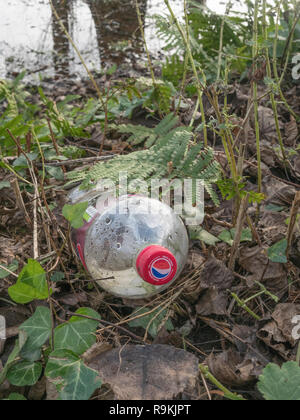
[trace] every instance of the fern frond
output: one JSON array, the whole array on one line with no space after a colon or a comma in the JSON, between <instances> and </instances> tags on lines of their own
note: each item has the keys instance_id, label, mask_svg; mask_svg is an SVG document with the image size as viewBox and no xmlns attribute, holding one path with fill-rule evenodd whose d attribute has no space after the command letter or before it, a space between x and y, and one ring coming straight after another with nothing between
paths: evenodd
<instances>
[{"instance_id":1,"label":"fern frond","mask_svg":"<svg viewBox=\"0 0 300 420\"><path fill-rule=\"evenodd\" d=\"M178 124L179 120L178 116L174 116L174 114L173 113L169 113L154 129L154 131L157 135L158 136L164 136L166 135Z\"/></svg>"},{"instance_id":2,"label":"fern frond","mask_svg":"<svg viewBox=\"0 0 300 420\"><path fill-rule=\"evenodd\" d=\"M121 155L115 157L109 161L101 162L96 164L91 168L86 169L82 171L75 171L68 174L71 183L75 181L82 181L82 189L91 187L101 179L111 179L118 186L120 172L126 172L128 182L135 180L140 180L147 181L149 186L152 178L161 179L166 177L170 180L177 178L182 179L187 178L203 180L204 185L206 190L216 205L219 199L214 191L212 185L220 177L220 168L218 163L214 159L213 150L209 148L203 149L203 144L195 144L191 143L193 133L185 127L181 127L173 128L178 124L178 120L173 114L169 114L157 127L153 128L131 125L117 127L120 132L132 134L129 140L132 142L142 141L151 138L153 142L153 146L148 149L134 152L127 155Z\"/></svg>"},{"instance_id":3,"label":"fern frond","mask_svg":"<svg viewBox=\"0 0 300 420\"><path fill-rule=\"evenodd\" d=\"M128 125L123 124L118 126L112 123L111 128L116 129L118 132L126 134L131 134L127 141L131 144L134 145L138 145L142 143L147 140L153 142L154 142L157 137L157 135L154 130L153 128L146 127L146 126L127 124Z\"/></svg>"}]
</instances>

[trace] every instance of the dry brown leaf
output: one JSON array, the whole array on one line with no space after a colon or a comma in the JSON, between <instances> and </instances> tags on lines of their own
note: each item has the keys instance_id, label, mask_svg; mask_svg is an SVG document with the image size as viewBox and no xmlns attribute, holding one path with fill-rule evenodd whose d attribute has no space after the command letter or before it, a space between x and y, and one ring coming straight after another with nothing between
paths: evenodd
<instances>
[{"instance_id":1,"label":"dry brown leaf","mask_svg":"<svg viewBox=\"0 0 300 420\"><path fill-rule=\"evenodd\" d=\"M59 392L58 392L56 387L55 382L53 379L47 378L46 381L46 400L49 401L54 401L58 400L59 396Z\"/></svg>"},{"instance_id":2,"label":"dry brown leaf","mask_svg":"<svg viewBox=\"0 0 300 420\"><path fill-rule=\"evenodd\" d=\"M295 197L296 191L295 187L284 185L286 186L282 186L282 183L274 182L276 183L271 186L271 190L268 191L269 198L266 202L267 204L271 204L279 206L291 206Z\"/></svg>"},{"instance_id":3,"label":"dry brown leaf","mask_svg":"<svg viewBox=\"0 0 300 420\"><path fill-rule=\"evenodd\" d=\"M266 285L269 290L279 295L284 291L287 285L287 275L284 268L283 264L271 262L268 258L264 249L257 246L252 248L246 247L242 248L240 252L240 256L239 261L240 266L253 275L247 277L250 286L252 282L259 281Z\"/></svg>"},{"instance_id":4,"label":"dry brown leaf","mask_svg":"<svg viewBox=\"0 0 300 420\"><path fill-rule=\"evenodd\" d=\"M231 287L234 280L234 276L232 272L227 268L223 262L218 260L214 258L210 258L205 264L200 274L200 284L203 289L210 289L212 288L220 290L225 290Z\"/></svg>"},{"instance_id":5,"label":"dry brown leaf","mask_svg":"<svg viewBox=\"0 0 300 420\"><path fill-rule=\"evenodd\" d=\"M180 349L165 345L156 344L147 346L135 345L127 345L124 347L107 352L94 359L88 366L98 371L103 383L110 385L114 392L116 399L133 400L160 400L171 399L187 389L194 389L198 373L198 361L196 357L190 353Z\"/></svg>"},{"instance_id":6,"label":"dry brown leaf","mask_svg":"<svg viewBox=\"0 0 300 420\"><path fill-rule=\"evenodd\" d=\"M204 316L215 314L213 315L224 315L227 313L228 295L226 292L215 289L209 289L202 295L196 306L196 310L197 314Z\"/></svg>"},{"instance_id":7,"label":"dry brown leaf","mask_svg":"<svg viewBox=\"0 0 300 420\"><path fill-rule=\"evenodd\" d=\"M79 303L83 303L88 302L88 298L85 292L79 292L75 294L73 293L66 294L59 298L59 301L64 304L72 306L76 306Z\"/></svg>"},{"instance_id":8,"label":"dry brown leaf","mask_svg":"<svg viewBox=\"0 0 300 420\"><path fill-rule=\"evenodd\" d=\"M297 348L297 340L293 339L292 332L295 326L292 322L294 316L300 315L300 305L289 303L284 304L278 304L272 316L273 320L260 329L257 335L261 340L271 348L275 350L286 360L291 360L295 355Z\"/></svg>"},{"instance_id":9,"label":"dry brown leaf","mask_svg":"<svg viewBox=\"0 0 300 420\"><path fill-rule=\"evenodd\" d=\"M300 316L300 304L286 303L277 305L275 310L272 315L272 317L276 322L279 329L286 340L288 342L293 346L295 346L298 340L294 339L292 335L292 332L295 326L292 321L295 316Z\"/></svg>"},{"instance_id":10,"label":"dry brown leaf","mask_svg":"<svg viewBox=\"0 0 300 420\"><path fill-rule=\"evenodd\" d=\"M232 349L228 350L218 354L212 354L206 359L210 372L222 383L228 386L242 386L256 380L257 376L252 373L254 367L253 363L249 360L243 360L243 357L239 353Z\"/></svg>"},{"instance_id":11,"label":"dry brown leaf","mask_svg":"<svg viewBox=\"0 0 300 420\"><path fill-rule=\"evenodd\" d=\"M280 241L286 236L288 227L285 222L288 217L288 213L282 212L265 211L262 212L262 217L259 223L259 228L260 226L262 232L262 236L266 242L274 244Z\"/></svg>"},{"instance_id":12,"label":"dry brown leaf","mask_svg":"<svg viewBox=\"0 0 300 420\"><path fill-rule=\"evenodd\" d=\"M223 262L211 257L205 264L200 274L200 280L199 287L205 291L197 302L196 309L197 313L204 316L213 314L218 315L225 315L228 301L227 293L225 291L230 288L233 283L234 279L233 273L227 268Z\"/></svg>"},{"instance_id":13,"label":"dry brown leaf","mask_svg":"<svg viewBox=\"0 0 300 420\"><path fill-rule=\"evenodd\" d=\"M300 177L300 153L298 152L292 159L292 163L293 169L295 173L295 174L299 179Z\"/></svg>"},{"instance_id":14,"label":"dry brown leaf","mask_svg":"<svg viewBox=\"0 0 300 420\"><path fill-rule=\"evenodd\" d=\"M260 134L262 138L263 138L270 142L274 142L278 143L276 127L276 124L274 116L273 110L269 108L263 106L259 106L258 109L258 114ZM254 129L254 112L252 115L251 122ZM279 123L281 129L283 128L283 124L280 120Z\"/></svg>"},{"instance_id":15,"label":"dry brown leaf","mask_svg":"<svg viewBox=\"0 0 300 420\"><path fill-rule=\"evenodd\" d=\"M42 400L46 392L46 379L45 375L42 379L32 386L30 388L28 395L28 399L30 400L39 401L37 400Z\"/></svg>"},{"instance_id":16,"label":"dry brown leaf","mask_svg":"<svg viewBox=\"0 0 300 420\"><path fill-rule=\"evenodd\" d=\"M291 147L295 147L297 136L298 138L298 127L295 119L292 115L291 118L290 122L286 123L285 126L285 142L286 146Z\"/></svg>"}]
</instances>

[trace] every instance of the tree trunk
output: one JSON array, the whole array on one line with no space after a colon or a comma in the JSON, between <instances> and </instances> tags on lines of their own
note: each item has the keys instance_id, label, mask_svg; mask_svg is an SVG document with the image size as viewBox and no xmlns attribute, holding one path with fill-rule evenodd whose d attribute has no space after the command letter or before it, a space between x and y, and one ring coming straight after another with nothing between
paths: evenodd
<instances>
[{"instance_id":1,"label":"tree trunk","mask_svg":"<svg viewBox=\"0 0 300 420\"><path fill-rule=\"evenodd\" d=\"M53 47L53 58L54 64L55 74L59 76L63 75L64 76L69 74L69 58L70 47L69 42L65 34L55 16L52 11L52 25ZM54 6L65 27L69 32L69 17L70 7L69 0L52 0Z\"/></svg>"},{"instance_id":2,"label":"tree trunk","mask_svg":"<svg viewBox=\"0 0 300 420\"><path fill-rule=\"evenodd\" d=\"M105 67L105 62L121 64L126 58L130 60L134 57L133 53L140 54L143 48L143 44L141 39L138 20L135 5L135 0L85 0L91 11L96 30L97 40L101 63ZM147 0L139 0L141 13L144 22L147 5Z\"/></svg>"}]
</instances>

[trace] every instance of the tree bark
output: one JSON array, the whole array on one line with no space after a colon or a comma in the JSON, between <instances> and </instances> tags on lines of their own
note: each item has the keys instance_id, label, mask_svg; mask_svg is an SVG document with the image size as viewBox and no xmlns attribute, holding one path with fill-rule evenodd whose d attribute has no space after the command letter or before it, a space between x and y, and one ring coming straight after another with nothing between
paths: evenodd
<instances>
[{"instance_id":1,"label":"tree bark","mask_svg":"<svg viewBox=\"0 0 300 420\"><path fill-rule=\"evenodd\" d=\"M100 60L103 65L107 62L121 64L126 58L132 60L134 53L140 54L143 50L143 46L140 34L138 20L134 0L86 0L91 12L95 24ZM147 7L147 0L139 0L143 22L144 21Z\"/></svg>"},{"instance_id":2,"label":"tree bark","mask_svg":"<svg viewBox=\"0 0 300 420\"><path fill-rule=\"evenodd\" d=\"M53 48L53 58L55 73L58 76L64 76L69 74L70 45L68 40L54 14L52 12L52 26ZM65 27L69 32L69 20L70 4L68 0L52 0L54 6Z\"/></svg>"}]
</instances>

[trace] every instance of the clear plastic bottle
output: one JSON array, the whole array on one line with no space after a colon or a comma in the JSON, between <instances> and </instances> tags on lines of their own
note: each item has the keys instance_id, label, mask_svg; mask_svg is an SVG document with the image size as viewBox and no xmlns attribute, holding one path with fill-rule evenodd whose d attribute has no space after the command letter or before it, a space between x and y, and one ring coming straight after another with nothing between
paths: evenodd
<instances>
[{"instance_id":1,"label":"clear plastic bottle","mask_svg":"<svg viewBox=\"0 0 300 420\"><path fill-rule=\"evenodd\" d=\"M189 244L188 234L183 222L180 217L176 215L170 207L160 201L141 196L124 196L111 202L108 208L103 209L92 196L94 206L88 207L85 218L86 224L72 233L73 244L84 266L103 289L117 296L134 299L149 297L161 291L173 283L183 270L187 260ZM85 201L81 196L79 201ZM75 196L73 192L73 201Z\"/></svg>"}]
</instances>

